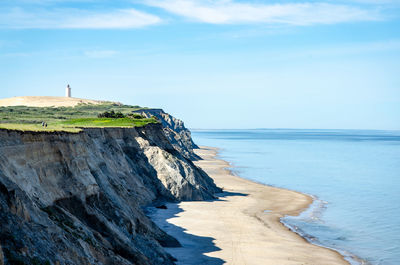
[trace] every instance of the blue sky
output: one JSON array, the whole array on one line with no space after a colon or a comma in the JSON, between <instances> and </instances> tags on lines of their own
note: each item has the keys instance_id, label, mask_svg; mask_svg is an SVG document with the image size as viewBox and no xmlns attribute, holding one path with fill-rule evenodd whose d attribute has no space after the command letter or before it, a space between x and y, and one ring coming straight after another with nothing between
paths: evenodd
<instances>
[{"instance_id":1,"label":"blue sky","mask_svg":"<svg viewBox=\"0 0 400 265\"><path fill-rule=\"evenodd\" d=\"M129 104L162 108L185 121L190 128L343 128L366 129L400 129L400 0L305 1L173 0L150 0L146 1L118 0L1 0L0 12L0 98L30 95L63 96L65 87L69 82L74 97L113 100Z\"/></svg>"}]
</instances>

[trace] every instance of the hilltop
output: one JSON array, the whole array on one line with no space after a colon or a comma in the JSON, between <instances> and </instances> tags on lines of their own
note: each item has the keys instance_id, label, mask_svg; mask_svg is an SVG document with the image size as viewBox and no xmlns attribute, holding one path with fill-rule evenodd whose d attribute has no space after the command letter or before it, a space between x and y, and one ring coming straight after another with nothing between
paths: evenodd
<instances>
[{"instance_id":1,"label":"hilltop","mask_svg":"<svg viewBox=\"0 0 400 265\"><path fill-rule=\"evenodd\" d=\"M146 118L140 115L133 115L132 112L143 108L139 106L124 105L117 102L92 100L75 98L61 97L14 97L16 98L0 99L0 128L11 129L37 131L80 131L79 128L88 127L135 127L157 122L154 118L150 117ZM111 115L101 116L106 113L115 113ZM41 126L45 122L47 126Z\"/></svg>"},{"instance_id":2,"label":"hilltop","mask_svg":"<svg viewBox=\"0 0 400 265\"><path fill-rule=\"evenodd\" d=\"M17 106L2 106L1 103L7 102L11 104L19 103L13 98L0 100L0 130L3 129L25 131L41 131L52 132L56 131L79 132L84 128L127 128L140 127L153 124L161 124L165 134L173 146L186 157L192 159L199 159L191 149L198 148L191 139L190 131L186 129L182 121L174 117L160 109L151 109L134 105L125 105L121 103L108 101L100 101L61 97L21 97L28 100L23 103L36 104L42 101L42 107L21 105ZM81 100L74 106L65 106L70 100ZM53 106L57 100L62 106ZM41 125L46 122L46 126Z\"/></svg>"},{"instance_id":3,"label":"hilltop","mask_svg":"<svg viewBox=\"0 0 400 265\"><path fill-rule=\"evenodd\" d=\"M4 107L15 106L41 107L73 107L79 104L97 104L112 103L122 105L122 104L118 102L114 102L94 100L77 98L67 97L63 97L41 96L23 96L21 97L15 97L3 99L0 99L0 106Z\"/></svg>"}]
</instances>

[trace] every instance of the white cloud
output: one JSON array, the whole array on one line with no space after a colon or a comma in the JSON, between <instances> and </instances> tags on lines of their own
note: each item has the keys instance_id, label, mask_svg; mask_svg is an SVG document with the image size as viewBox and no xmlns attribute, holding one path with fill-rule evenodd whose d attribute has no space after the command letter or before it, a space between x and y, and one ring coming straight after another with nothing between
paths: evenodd
<instances>
[{"instance_id":1,"label":"white cloud","mask_svg":"<svg viewBox=\"0 0 400 265\"><path fill-rule=\"evenodd\" d=\"M84 55L90 58L110 58L116 55L119 52L112 50L94 50L92 51L86 51L85 50Z\"/></svg>"},{"instance_id":2,"label":"white cloud","mask_svg":"<svg viewBox=\"0 0 400 265\"><path fill-rule=\"evenodd\" d=\"M29 29L35 28L44 29L120 29L137 28L160 23L161 19L157 16L132 9L128 9L98 12L76 9L37 9L28 11L20 8L14 8L5 12L4 9L0 14L0 28Z\"/></svg>"},{"instance_id":3,"label":"white cloud","mask_svg":"<svg viewBox=\"0 0 400 265\"><path fill-rule=\"evenodd\" d=\"M256 23L279 24L301 25L324 24L331 24L345 22L378 20L382 18L377 11L366 9L354 6L312 2L308 3L267 4L260 4L237 2L229 0L147 0L146 4L163 9L174 14L182 16L198 21L213 24L237 24Z\"/></svg>"}]
</instances>

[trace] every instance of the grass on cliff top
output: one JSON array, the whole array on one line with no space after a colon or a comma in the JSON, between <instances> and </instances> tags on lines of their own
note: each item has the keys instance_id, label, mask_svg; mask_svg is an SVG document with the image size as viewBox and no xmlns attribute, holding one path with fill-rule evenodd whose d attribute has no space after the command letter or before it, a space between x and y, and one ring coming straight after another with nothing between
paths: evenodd
<instances>
[{"instance_id":1,"label":"grass on cliff top","mask_svg":"<svg viewBox=\"0 0 400 265\"><path fill-rule=\"evenodd\" d=\"M128 127L143 126L150 123L157 123L156 119L145 119L123 118L118 119L108 118L97 118L97 115L106 111L120 112L126 115L133 111L143 109L139 106L121 105L113 103L105 103L103 104L80 104L74 107L32 107L22 106L0 107L0 128L16 130L33 131L61 131L78 132L84 127ZM46 122L49 126L45 127L41 126L42 122Z\"/></svg>"},{"instance_id":2,"label":"grass on cliff top","mask_svg":"<svg viewBox=\"0 0 400 265\"><path fill-rule=\"evenodd\" d=\"M0 129L16 130L27 131L43 131L52 132L57 131L78 132L82 130L83 129L71 127L66 127L61 125L53 124L49 124L47 128L42 127L41 124L28 124L8 123L0 123Z\"/></svg>"},{"instance_id":3,"label":"grass on cliff top","mask_svg":"<svg viewBox=\"0 0 400 265\"><path fill-rule=\"evenodd\" d=\"M74 119L62 122L61 123L61 124L66 126L67 127L71 126L74 127L138 127L143 126L150 123L157 123L157 120L153 118L147 119L141 119L121 118L82 118L78 119Z\"/></svg>"}]
</instances>

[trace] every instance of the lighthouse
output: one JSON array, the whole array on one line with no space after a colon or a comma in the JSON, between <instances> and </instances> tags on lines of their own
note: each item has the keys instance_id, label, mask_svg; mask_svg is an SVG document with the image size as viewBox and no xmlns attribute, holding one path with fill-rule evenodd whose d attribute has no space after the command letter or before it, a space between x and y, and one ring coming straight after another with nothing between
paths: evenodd
<instances>
[{"instance_id":1,"label":"lighthouse","mask_svg":"<svg viewBox=\"0 0 400 265\"><path fill-rule=\"evenodd\" d=\"M66 92L65 96L67 97L71 97L71 88L69 84L68 84L66 88Z\"/></svg>"}]
</instances>

